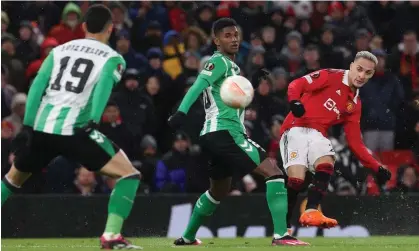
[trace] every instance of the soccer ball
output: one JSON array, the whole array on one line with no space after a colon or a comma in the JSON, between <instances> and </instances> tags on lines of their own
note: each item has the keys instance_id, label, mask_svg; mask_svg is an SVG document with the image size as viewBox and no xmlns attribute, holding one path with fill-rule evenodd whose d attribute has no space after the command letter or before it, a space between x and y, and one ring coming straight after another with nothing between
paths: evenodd
<instances>
[{"instance_id":1,"label":"soccer ball","mask_svg":"<svg viewBox=\"0 0 419 251\"><path fill-rule=\"evenodd\" d=\"M220 93L221 98L224 103L228 106L238 109L247 107L252 101L254 96L254 90L252 85L249 80L242 76L238 75L234 75L229 77L224 80L221 86Z\"/></svg>"}]
</instances>

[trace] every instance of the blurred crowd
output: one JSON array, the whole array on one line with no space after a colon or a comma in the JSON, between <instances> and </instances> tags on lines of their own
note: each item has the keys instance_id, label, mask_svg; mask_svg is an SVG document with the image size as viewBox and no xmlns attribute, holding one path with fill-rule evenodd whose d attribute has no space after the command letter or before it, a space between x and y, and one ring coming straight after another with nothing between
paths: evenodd
<instances>
[{"instance_id":1,"label":"blurred crowd","mask_svg":"<svg viewBox=\"0 0 419 251\"><path fill-rule=\"evenodd\" d=\"M361 125L365 143L372 152L382 152L402 149L412 151L417 160L419 151L419 45L417 36L419 32L419 1L393 2L389 1L371 2L324 2L320 1L242 2L229 1L209 2L153 2L147 1L125 2L103 2L112 10L114 27L109 45L123 56L127 64L127 69L120 83L115 89L104 112L100 130L121 147L144 176L139 193L169 192L188 193L201 193L208 188L207 163L200 156L198 137L205 115L201 99L196 101L188 114L188 122L181 131L172 132L166 122L215 48L211 40L211 24L220 17L233 17L240 26L241 44L236 60L244 76L248 77L261 66L270 70L271 76L260 83L253 102L246 111L245 126L251 138L266 149L270 157L281 163L278 147L278 131L288 111L287 86L292 80L322 68L348 68L357 51L368 50L375 54L379 60L375 75L361 91L363 110ZM92 1L66 2L43 1L1 2L1 57L2 177L7 172L13 160L13 137L20 131L29 87L44 59L53 48L68 41L85 37L81 28L83 16ZM27 193L76 193L84 195L110 192L116 181L90 172L77 164L58 156L42 173L34 174L22 190ZM343 195L365 194L368 186L368 172L358 162L346 146L341 127L331 128L330 135L337 153L336 173L329 190ZM412 162L397 169L397 182L390 191L419 192L419 173ZM237 179L232 190L232 195L264 191L264 181L248 174L242 179Z\"/></svg>"}]
</instances>

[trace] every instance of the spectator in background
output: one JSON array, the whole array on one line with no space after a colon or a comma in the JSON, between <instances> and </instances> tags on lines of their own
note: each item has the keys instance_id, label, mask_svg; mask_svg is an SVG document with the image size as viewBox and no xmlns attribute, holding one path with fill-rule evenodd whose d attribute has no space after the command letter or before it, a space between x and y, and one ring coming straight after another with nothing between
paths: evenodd
<instances>
[{"instance_id":1,"label":"spectator in background","mask_svg":"<svg viewBox=\"0 0 419 251\"><path fill-rule=\"evenodd\" d=\"M161 81L161 91L170 91L166 93L168 94L169 93L173 94L173 92L169 89L173 87L173 81L169 75L164 71L163 66L163 60L164 56L163 53L160 48L156 47L148 49L147 54L146 54L148 61L148 66L146 70L143 75L144 75L144 78L148 78L150 76L157 76Z\"/></svg>"},{"instance_id":2,"label":"spectator in background","mask_svg":"<svg viewBox=\"0 0 419 251\"><path fill-rule=\"evenodd\" d=\"M300 33L296 31L293 31L287 34L286 39L287 44L283 48L280 53L279 64L287 70L291 76L294 76L303 63L303 52L302 43L303 45L302 37Z\"/></svg>"},{"instance_id":3,"label":"spectator in background","mask_svg":"<svg viewBox=\"0 0 419 251\"><path fill-rule=\"evenodd\" d=\"M329 68L344 69L344 56L342 52L338 48L335 44L334 34L333 29L329 26L324 26L320 36L320 41L319 45L320 53L320 62L321 68Z\"/></svg>"},{"instance_id":4,"label":"spectator in background","mask_svg":"<svg viewBox=\"0 0 419 251\"><path fill-rule=\"evenodd\" d=\"M276 49L280 52L285 42L285 36L289 31L289 29L284 26L283 23L285 19L285 14L283 10L279 7L274 7L269 11L268 15L269 21L268 19L268 24L275 28L275 41Z\"/></svg>"},{"instance_id":5,"label":"spectator in background","mask_svg":"<svg viewBox=\"0 0 419 251\"><path fill-rule=\"evenodd\" d=\"M308 45L304 50L303 59L304 57L304 65L295 75L294 79L298 78L313 72L321 69L320 64L320 56L319 49L314 45Z\"/></svg>"},{"instance_id":6,"label":"spectator in background","mask_svg":"<svg viewBox=\"0 0 419 251\"><path fill-rule=\"evenodd\" d=\"M112 48L115 48L117 36L116 36L120 31L124 30L128 30L130 29L129 25L125 21L126 13L126 9L124 5L122 3L118 2L112 2L109 6L110 9L112 13L113 29L111 36L109 40L109 44L110 44Z\"/></svg>"},{"instance_id":7,"label":"spectator in background","mask_svg":"<svg viewBox=\"0 0 419 251\"><path fill-rule=\"evenodd\" d=\"M185 52L185 48L180 36L178 32L171 30L164 35L163 41L164 49L163 48L165 59L163 63L163 67L164 71L168 73L170 77L174 80L182 73L183 69L182 64L183 66L183 53Z\"/></svg>"},{"instance_id":8,"label":"spectator in background","mask_svg":"<svg viewBox=\"0 0 419 251\"><path fill-rule=\"evenodd\" d=\"M195 26L192 26L183 31L183 40L185 44L185 50L189 52L196 53L201 57L203 52L202 50L205 45L207 40L207 36L203 30Z\"/></svg>"},{"instance_id":9,"label":"spectator in background","mask_svg":"<svg viewBox=\"0 0 419 251\"><path fill-rule=\"evenodd\" d=\"M278 99L279 100L283 100L285 104L286 102L287 104L287 91L288 87L289 79L288 73L286 72L284 68L280 67L275 67L272 72L273 80L273 95L277 97Z\"/></svg>"},{"instance_id":10,"label":"spectator in background","mask_svg":"<svg viewBox=\"0 0 419 251\"><path fill-rule=\"evenodd\" d=\"M187 15L186 11L182 8L180 6L178 2L172 1L165 1L164 3L168 11L168 15L170 24L170 27L174 30L178 32L181 32L186 29L188 25L187 20Z\"/></svg>"},{"instance_id":11,"label":"spectator in background","mask_svg":"<svg viewBox=\"0 0 419 251\"><path fill-rule=\"evenodd\" d=\"M113 96L113 100L118 105L122 119L128 128L130 132L134 137L134 140L140 140L144 134L148 132L152 126L152 123L154 115L154 109L152 101L150 98L142 94L139 85L139 72L135 69L127 69L121 81L121 88Z\"/></svg>"},{"instance_id":12,"label":"spectator in background","mask_svg":"<svg viewBox=\"0 0 419 251\"><path fill-rule=\"evenodd\" d=\"M252 48L249 54L247 62L245 67L245 71L249 77L254 75L257 70L264 67L265 65L265 49L261 46L257 47Z\"/></svg>"},{"instance_id":13,"label":"spectator in background","mask_svg":"<svg viewBox=\"0 0 419 251\"><path fill-rule=\"evenodd\" d=\"M383 39L383 44L385 48L392 47L391 42L395 34L389 29L394 19L396 13L396 9L394 8L394 4L390 1L372 1L368 7L368 15L374 27L377 32Z\"/></svg>"},{"instance_id":14,"label":"spectator in background","mask_svg":"<svg viewBox=\"0 0 419 251\"><path fill-rule=\"evenodd\" d=\"M104 111L101 122L99 126L99 131L101 132L118 145L127 155L131 159L134 155L135 150L134 147L134 142L132 139L132 135L124 122L121 117L119 108L115 102L109 101Z\"/></svg>"},{"instance_id":15,"label":"spectator in background","mask_svg":"<svg viewBox=\"0 0 419 251\"><path fill-rule=\"evenodd\" d=\"M24 74L25 68L21 61L17 58L16 51L16 38L10 34L6 33L2 34L1 41L1 46L2 50L1 57L1 62L8 70L8 84L12 85L17 91L21 92L25 92L27 89L26 80L25 82Z\"/></svg>"},{"instance_id":16,"label":"spectator in background","mask_svg":"<svg viewBox=\"0 0 419 251\"><path fill-rule=\"evenodd\" d=\"M6 33L9 25L10 24L10 20L6 12L5 11L1 11L1 34Z\"/></svg>"},{"instance_id":17,"label":"spectator in background","mask_svg":"<svg viewBox=\"0 0 419 251\"><path fill-rule=\"evenodd\" d=\"M148 24L145 34L145 36L141 38L138 37L138 34L134 33L132 33L133 37L133 45L134 49L141 53L145 54L152 48L157 48L161 49L163 48L162 39L163 41L162 30L161 26L157 21L153 21ZM134 29L136 27L133 27L133 31Z\"/></svg>"},{"instance_id":18,"label":"spectator in background","mask_svg":"<svg viewBox=\"0 0 419 251\"><path fill-rule=\"evenodd\" d=\"M206 36L211 36L211 32L213 22L216 20L215 11L214 6L210 3L201 3L198 7L195 13L196 13L196 18L197 26L199 27L205 32Z\"/></svg>"},{"instance_id":19,"label":"spectator in background","mask_svg":"<svg viewBox=\"0 0 419 251\"><path fill-rule=\"evenodd\" d=\"M265 55L265 62L266 66L268 69L272 69L277 63L277 59L279 56L279 50L277 49L277 45L275 44L276 30L271 26L266 26L262 29L262 33L261 35L263 43L263 48L266 50Z\"/></svg>"},{"instance_id":20,"label":"spectator in background","mask_svg":"<svg viewBox=\"0 0 419 251\"><path fill-rule=\"evenodd\" d=\"M9 75L8 71L7 66L2 64L1 67L1 117L2 119L10 115L11 113L11 105L13 97L16 93L17 92L15 88L9 84L8 79L8 75Z\"/></svg>"},{"instance_id":21,"label":"spectator in background","mask_svg":"<svg viewBox=\"0 0 419 251\"><path fill-rule=\"evenodd\" d=\"M392 51L389 57L389 66L393 73L397 74L400 79L409 100L413 97L408 94L413 94L413 91L419 89L419 44L417 38L417 34L413 31L408 31L404 33L402 42L397 45Z\"/></svg>"},{"instance_id":22,"label":"spectator in background","mask_svg":"<svg viewBox=\"0 0 419 251\"><path fill-rule=\"evenodd\" d=\"M298 31L302 34L303 38L302 41L303 39L304 46L305 46L312 43L316 43L318 40L317 35L316 35L314 30L311 28L311 24L309 19L307 18L299 21L298 26Z\"/></svg>"},{"instance_id":23,"label":"spectator in background","mask_svg":"<svg viewBox=\"0 0 419 251\"><path fill-rule=\"evenodd\" d=\"M186 78L193 77L197 76L200 63L200 57L198 53L188 51L184 53L184 61L183 74L184 74Z\"/></svg>"},{"instance_id":24,"label":"spectator in background","mask_svg":"<svg viewBox=\"0 0 419 251\"><path fill-rule=\"evenodd\" d=\"M156 170L157 162L159 161L160 155L158 151L158 147L156 139L150 135L145 135L141 141L139 147L139 151L133 159L133 165L141 172L142 176L142 181L149 187L153 187L154 178L154 174Z\"/></svg>"},{"instance_id":25,"label":"spectator in background","mask_svg":"<svg viewBox=\"0 0 419 251\"><path fill-rule=\"evenodd\" d=\"M82 14L79 6L75 3L69 2L63 10L62 15L62 19L60 24L54 26L49 32L48 36L56 39L60 45L72 40L84 38L85 35L83 31L81 26Z\"/></svg>"},{"instance_id":26,"label":"spectator in background","mask_svg":"<svg viewBox=\"0 0 419 251\"><path fill-rule=\"evenodd\" d=\"M317 1L315 2L311 2L315 5L314 6L313 12L310 18L310 21L312 28L316 33L318 36L325 22L325 17L327 16L328 10L328 2L324 1Z\"/></svg>"},{"instance_id":27,"label":"spectator in background","mask_svg":"<svg viewBox=\"0 0 419 251\"><path fill-rule=\"evenodd\" d=\"M51 1L34 1L32 2L28 2L23 6L23 10L20 10L19 13L23 20L29 20L35 22L40 30L41 33L46 34L50 31L52 27L60 22L60 16L61 12L57 4Z\"/></svg>"},{"instance_id":28,"label":"spectator in background","mask_svg":"<svg viewBox=\"0 0 419 251\"><path fill-rule=\"evenodd\" d=\"M417 193L419 193L419 176L418 172L414 167L405 165L407 166L402 166L398 168L397 173L397 182L396 187L391 191L394 192L400 192L404 194Z\"/></svg>"},{"instance_id":29,"label":"spectator in background","mask_svg":"<svg viewBox=\"0 0 419 251\"><path fill-rule=\"evenodd\" d=\"M169 17L168 19L167 11L164 7L157 3L154 3L150 1L141 1L139 2L133 2L130 4L129 13L130 17L133 22L132 30L132 34L136 35L135 39L135 43L140 43L142 38L144 38L147 28L151 22L156 21L161 25L161 30L163 33L168 31L170 28Z\"/></svg>"},{"instance_id":30,"label":"spectator in background","mask_svg":"<svg viewBox=\"0 0 419 251\"><path fill-rule=\"evenodd\" d=\"M27 68L25 73L26 77L30 84L35 77L42 64L42 63L48 55L52 49L58 46L58 41L54 38L50 37L46 37L41 45L40 56L40 58L31 62Z\"/></svg>"},{"instance_id":31,"label":"spectator in background","mask_svg":"<svg viewBox=\"0 0 419 251\"><path fill-rule=\"evenodd\" d=\"M345 16L346 20L349 25L349 29L347 32L351 33L352 35L354 31L361 29L366 29L368 33L372 33L372 34L376 33L376 31L372 22L367 14L367 10L361 5L355 1L345 1L344 3L346 8L345 9Z\"/></svg>"},{"instance_id":32,"label":"spectator in background","mask_svg":"<svg viewBox=\"0 0 419 251\"><path fill-rule=\"evenodd\" d=\"M403 36L403 41L394 47L388 59L389 67L399 78L404 90L405 98L403 109L400 110L400 116L396 138L397 148L402 149L408 149L412 147L413 143L413 139L415 136L413 129L416 123L412 115L418 112L410 105L415 94L415 90L419 90L419 44L417 40L417 34L413 31L406 31Z\"/></svg>"},{"instance_id":33,"label":"spectator in background","mask_svg":"<svg viewBox=\"0 0 419 251\"><path fill-rule=\"evenodd\" d=\"M334 2L331 2L328 8L328 16L325 17L326 21L325 25L326 25L331 28L334 34L334 39L337 45L343 45L347 42L350 35L349 33L348 35L348 26L346 22L345 21L344 7L341 2L336 1L332 1Z\"/></svg>"},{"instance_id":34,"label":"spectator in background","mask_svg":"<svg viewBox=\"0 0 419 251\"><path fill-rule=\"evenodd\" d=\"M17 93L13 98L11 105L11 112L12 112L10 116L4 118L4 121L10 122L13 126L13 137L14 137L20 132L22 127L25 110L26 102L27 98L26 94L22 93Z\"/></svg>"},{"instance_id":35,"label":"spectator in background","mask_svg":"<svg viewBox=\"0 0 419 251\"><path fill-rule=\"evenodd\" d=\"M192 168L194 166L188 150L190 143L188 136L182 132L176 132L175 138L173 142L173 146L172 150L165 154L161 160L157 164L155 176L154 187L154 191L177 193L186 191L187 173L186 175L187 170Z\"/></svg>"},{"instance_id":36,"label":"spectator in background","mask_svg":"<svg viewBox=\"0 0 419 251\"><path fill-rule=\"evenodd\" d=\"M76 170L76 178L72 187L70 187L67 191L67 193L70 193L79 194L83 196L90 196L94 194L99 194L101 193L100 188L98 185L95 174L84 167L80 167L80 168Z\"/></svg>"},{"instance_id":37,"label":"spectator in background","mask_svg":"<svg viewBox=\"0 0 419 251\"><path fill-rule=\"evenodd\" d=\"M385 70L386 60L386 53L382 50L374 50L372 53L377 56L378 62L374 76L369 80L369 84L360 90L360 94L362 101L362 112L361 123L364 131L363 135L365 144L371 151L389 151L394 149L395 132L397 120L397 115L403 101L404 97L403 89L397 77L392 73Z\"/></svg>"},{"instance_id":38,"label":"spectator in background","mask_svg":"<svg viewBox=\"0 0 419 251\"><path fill-rule=\"evenodd\" d=\"M127 69L131 68L135 69L139 71L143 71L145 70L147 65L147 61L143 54L138 53L132 48L130 38L130 33L126 30L121 30L116 36L116 51L122 55L126 63L126 65Z\"/></svg>"},{"instance_id":39,"label":"spectator in background","mask_svg":"<svg viewBox=\"0 0 419 251\"><path fill-rule=\"evenodd\" d=\"M23 63L24 67L28 66L30 62L37 58L39 53L39 47L33 37L33 29L32 25L29 21L25 20L20 23L19 34L19 39L18 43L16 47L16 55L19 60Z\"/></svg>"},{"instance_id":40,"label":"spectator in background","mask_svg":"<svg viewBox=\"0 0 419 251\"><path fill-rule=\"evenodd\" d=\"M371 36L367 29L360 29L355 32L355 41L354 46L350 48L352 55L353 58L355 56L357 52L362 51L370 51L369 45L370 45Z\"/></svg>"}]
</instances>

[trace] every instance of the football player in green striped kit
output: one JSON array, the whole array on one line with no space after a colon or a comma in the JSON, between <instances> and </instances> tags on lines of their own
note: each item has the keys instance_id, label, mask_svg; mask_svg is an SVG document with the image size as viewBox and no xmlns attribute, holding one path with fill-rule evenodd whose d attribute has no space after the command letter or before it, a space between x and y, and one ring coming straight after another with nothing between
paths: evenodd
<instances>
[{"instance_id":1,"label":"football player in green striped kit","mask_svg":"<svg viewBox=\"0 0 419 251\"><path fill-rule=\"evenodd\" d=\"M20 188L33 172L37 172L46 167L51 160L60 155L78 162L88 169L118 179L110 197L108 208L108 218L104 232L100 239L101 249L140 249L140 247L131 244L121 236L120 232L124 221L130 213L140 181L140 174L132 165L122 150L96 129L101 117L113 87L120 81L125 65L124 58L107 45L113 29L112 15L109 9L103 5L94 5L89 8L84 18L83 28L86 33L86 38L71 41L53 49L43 63L29 91L22 131L16 137L16 156L13 166L1 182L1 197L2 205L13 192L18 192Z\"/></svg>"},{"instance_id":2,"label":"football player in green striped kit","mask_svg":"<svg viewBox=\"0 0 419 251\"><path fill-rule=\"evenodd\" d=\"M244 109L237 109L229 107L223 103L220 97L220 86L227 77L240 74L240 68L235 64L234 59L239 47L239 33L236 22L229 18L221 18L213 24L214 42L217 46L217 50L208 61L195 82L183 99L176 113L169 118L169 125L176 129L180 128L189 109L199 96L203 93L206 120L200 135L200 143L203 153L207 155L209 162L210 186L209 190L200 196L196 204L188 225L182 236L175 241L174 245L198 245L202 242L195 237L199 228L213 213L219 205L221 200L229 194L233 173L243 176L251 172L264 176L266 180L266 198L272 217L274 228L272 245L307 245L307 243L298 240L288 234L286 222L287 206L287 192L284 182L284 176L278 167L267 157L264 149L246 136L244 125ZM261 77L266 77L266 71L260 70L252 79L255 89Z\"/></svg>"}]
</instances>

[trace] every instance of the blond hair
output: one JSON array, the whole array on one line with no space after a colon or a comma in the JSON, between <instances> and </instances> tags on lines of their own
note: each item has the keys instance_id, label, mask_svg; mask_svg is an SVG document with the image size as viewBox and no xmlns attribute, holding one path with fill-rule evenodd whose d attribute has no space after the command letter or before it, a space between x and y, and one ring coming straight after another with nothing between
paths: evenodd
<instances>
[{"instance_id":1,"label":"blond hair","mask_svg":"<svg viewBox=\"0 0 419 251\"><path fill-rule=\"evenodd\" d=\"M360 58L363 58L371 61L375 63L376 66L378 64L378 60L376 56L370 52L368 51L359 51L356 55L354 61Z\"/></svg>"}]
</instances>

